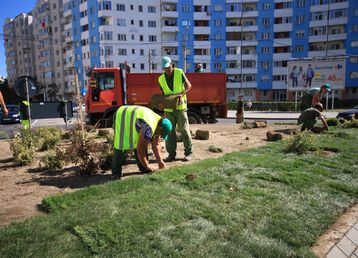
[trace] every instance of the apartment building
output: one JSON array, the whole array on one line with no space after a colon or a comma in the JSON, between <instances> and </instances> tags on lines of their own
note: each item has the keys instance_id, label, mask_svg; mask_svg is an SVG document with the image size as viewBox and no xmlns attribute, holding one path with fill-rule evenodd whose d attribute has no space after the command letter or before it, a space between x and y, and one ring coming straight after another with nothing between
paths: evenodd
<instances>
[{"instance_id":1,"label":"apartment building","mask_svg":"<svg viewBox=\"0 0 358 258\"><path fill-rule=\"evenodd\" d=\"M25 75L36 76L36 61L34 53L33 28L33 17L31 13L21 13L13 19L8 18L5 21L3 29L4 35L4 42L8 79L11 86L18 77Z\"/></svg>"},{"instance_id":2,"label":"apartment building","mask_svg":"<svg viewBox=\"0 0 358 258\"><path fill-rule=\"evenodd\" d=\"M137 0L130 1L120 0L63 0L63 13L60 0L39 0L34 11L34 20L38 31L34 32L37 44L40 39L44 49L37 49L36 57L40 62L37 66L37 75L48 83L63 86L63 95L69 99L74 93L74 72L78 70L79 80L84 89L88 87L88 78L85 73L92 67L130 66L132 72L161 72L160 61L163 55L170 55L178 66L189 72L194 72L196 65L201 62L205 72L225 72L227 76L227 84L228 100L236 99L238 95L244 95L245 99L283 101L290 97L287 93L287 69L288 61L310 58L338 57L346 59L346 88L335 93L340 98L358 98L358 1L354 0ZM49 27L41 28L40 24L51 24L51 34L47 33ZM44 48L49 44L49 52ZM55 25L59 29L55 33Z\"/></svg>"},{"instance_id":3,"label":"apartment building","mask_svg":"<svg viewBox=\"0 0 358 258\"><path fill-rule=\"evenodd\" d=\"M33 34L35 45L34 53L37 61L36 64L36 77L43 90L45 100L60 100L64 98L64 89L65 85L64 80L63 38L63 33L64 27L62 19L63 11L62 4L62 0L38 0L35 7L32 11L33 15Z\"/></svg>"}]
</instances>

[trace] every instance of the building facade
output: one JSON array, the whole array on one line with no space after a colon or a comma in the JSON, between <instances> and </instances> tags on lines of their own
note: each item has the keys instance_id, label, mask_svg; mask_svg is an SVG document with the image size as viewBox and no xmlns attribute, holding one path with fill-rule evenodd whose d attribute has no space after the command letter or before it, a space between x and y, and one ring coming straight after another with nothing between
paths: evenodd
<instances>
[{"instance_id":1,"label":"building facade","mask_svg":"<svg viewBox=\"0 0 358 258\"><path fill-rule=\"evenodd\" d=\"M32 77L36 76L36 61L34 53L33 26L33 17L31 13L22 13L13 19L6 19L5 21L3 30L4 34L4 43L6 60L8 79L11 86L18 77L26 75Z\"/></svg>"},{"instance_id":2,"label":"building facade","mask_svg":"<svg viewBox=\"0 0 358 258\"><path fill-rule=\"evenodd\" d=\"M352 0L191 0L63 0L63 9L59 8L55 12L54 3L62 7L60 0L39 0L34 13L34 22L39 31L34 32L37 44L40 39L46 42L48 36L49 43L52 47L49 53L52 59L47 63L47 51L37 49L36 57L40 62L37 66L37 75L52 83L63 86L63 95L69 99L74 93L75 71L83 88L87 89L88 85L87 71L94 67L129 66L132 72L161 72L160 61L162 56L167 55L171 56L177 66L193 73L198 63L202 64L205 72L225 72L227 76L227 84L228 100L233 100L242 94L245 99L258 100L282 101L293 97L287 91L288 61L334 57L344 58L346 63L346 88L335 93L341 99L358 98L358 1ZM52 36L45 33L39 24L47 23L52 24ZM38 11L47 3L49 9L42 14ZM55 36L55 25L62 34ZM56 16L61 18L57 24L53 24Z\"/></svg>"}]
</instances>

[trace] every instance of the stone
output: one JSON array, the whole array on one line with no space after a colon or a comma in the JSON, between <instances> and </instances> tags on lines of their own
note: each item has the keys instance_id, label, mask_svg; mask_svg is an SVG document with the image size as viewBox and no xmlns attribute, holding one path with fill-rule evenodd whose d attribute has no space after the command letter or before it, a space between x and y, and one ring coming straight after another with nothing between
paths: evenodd
<instances>
[{"instance_id":1,"label":"stone","mask_svg":"<svg viewBox=\"0 0 358 258\"><path fill-rule=\"evenodd\" d=\"M255 123L255 128L263 128L267 127L267 121L257 121L253 122Z\"/></svg>"},{"instance_id":2,"label":"stone","mask_svg":"<svg viewBox=\"0 0 358 258\"><path fill-rule=\"evenodd\" d=\"M197 130L196 132L195 139L202 140L208 140L210 136L210 132L207 130Z\"/></svg>"},{"instance_id":3,"label":"stone","mask_svg":"<svg viewBox=\"0 0 358 258\"><path fill-rule=\"evenodd\" d=\"M274 131L267 131L266 136L267 136L267 140L270 141L277 141L282 140L283 137L282 134L273 132Z\"/></svg>"}]
</instances>

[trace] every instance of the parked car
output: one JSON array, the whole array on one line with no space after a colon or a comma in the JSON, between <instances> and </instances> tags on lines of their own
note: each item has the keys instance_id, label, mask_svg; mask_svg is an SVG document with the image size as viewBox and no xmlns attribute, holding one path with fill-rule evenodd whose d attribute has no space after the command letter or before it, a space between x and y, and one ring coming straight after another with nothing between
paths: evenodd
<instances>
[{"instance_id":1,"label":"parked car","mask_svg":"<svg viewBox=\"0 0 358 258\"><path fill-rule=\"evenodd\" d=\"M0 109L0 122L1 124L10 123L16 123L20 122L20 113L19 106L17 105L7 105L8 112L8 116L6 118L4 115L2 111Z\"/></svg>"},{"instance_id":2,"label":"parked car","mask_svg":"<svg viewBox=\"0 0 358 258\"><path fill-rule=\"evenodd\" d=\"M358 118L358 105L354 107L352 108L354 109L351 109L338 113L337 118L342 118L350 120L353 118Z\"/></svg>"}]
</instances>

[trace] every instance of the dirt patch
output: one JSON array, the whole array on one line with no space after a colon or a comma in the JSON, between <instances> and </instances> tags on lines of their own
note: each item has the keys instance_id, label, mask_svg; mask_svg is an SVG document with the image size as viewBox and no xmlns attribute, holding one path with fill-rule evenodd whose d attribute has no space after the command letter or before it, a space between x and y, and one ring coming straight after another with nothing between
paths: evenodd
<instances>
[{"instance_id":1,"label":"dirt patch","mask_svg":"<svg viewBox=\"0 0 358 258\"><path fill-rule=\"evenodd\" d=\"M336 223L321 236L316 243L311 249L315 253L317 257L324 257L329 251L344 235L358 220L358 204L357 204L347 210L336 222Z\"/></svg>"},{"instance_id":2,"label":"dirt patch","mask_svg":"<svg viewBox=\"0 0 358 258\"><path fill-rule=\"evenodd\" d=\"M91 185L102 184L112 179L110 171L90 177L82 177L78 175L78 168L73 166L69 166L62 170L57 172L40 169L38 161L28 166L20 167L15 165L12 159L8 141L1 140L0 143L0 225L8 224L14 221L20 221L32 216L44 214L37 208L44 197L74 191ZM255 147L267 144L266 137L267 130L285 130L296 127L291 125L269 125L268 128L242 129L240 125L234 124L212 124L208 125L192 125L190 129L194 132L199 129L211 131L209 140L193 140L193 159L189 162L184 162L184 151L182 142L178 144L177 161L166 164L169 167L191 163L200 160L219 157L227 153ZM134 161L130 160L128 165L123 167L124 179L136 175L141 175ZM208 150L211 145L221 149L222 152L215 153ZM164 145L162 142L162 154L164 159L167 155Z\"/></svg>"}]
</instances>

